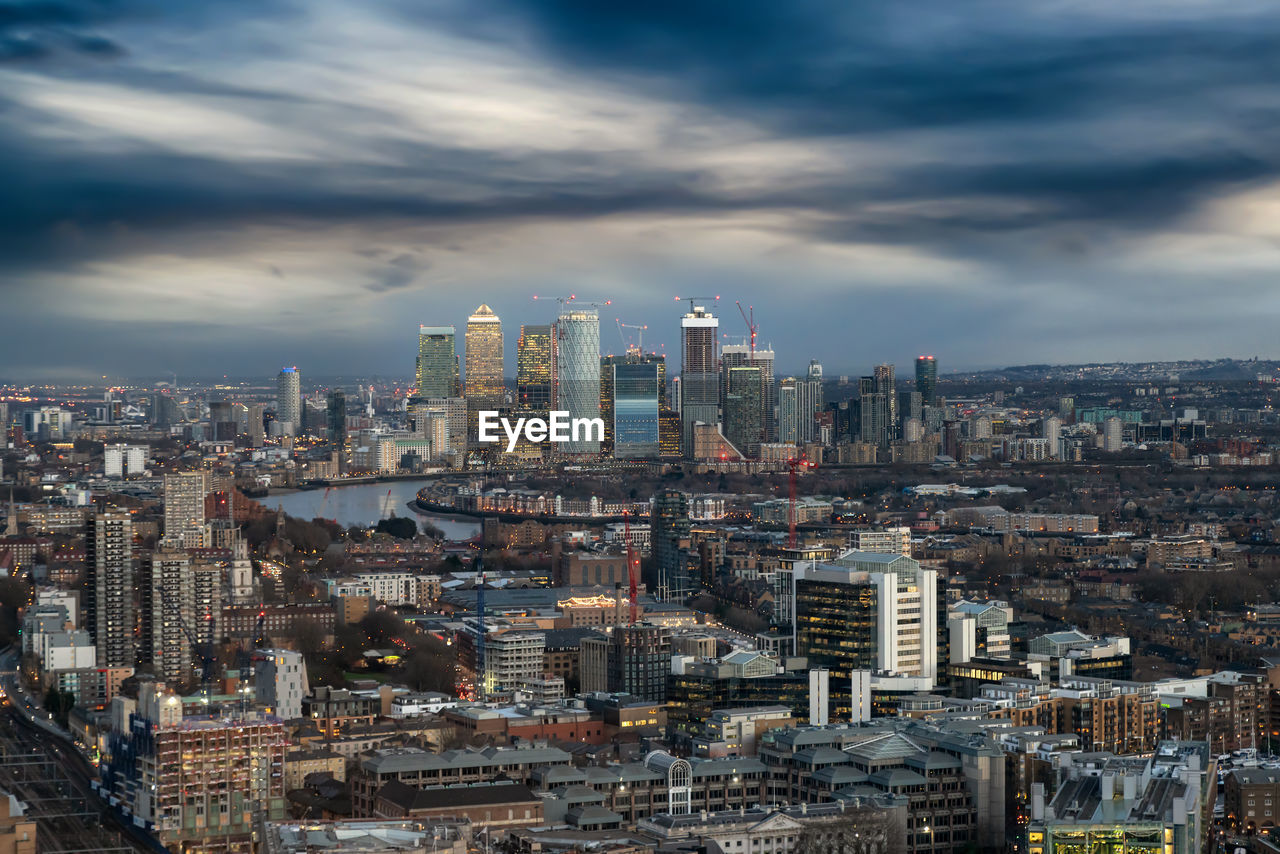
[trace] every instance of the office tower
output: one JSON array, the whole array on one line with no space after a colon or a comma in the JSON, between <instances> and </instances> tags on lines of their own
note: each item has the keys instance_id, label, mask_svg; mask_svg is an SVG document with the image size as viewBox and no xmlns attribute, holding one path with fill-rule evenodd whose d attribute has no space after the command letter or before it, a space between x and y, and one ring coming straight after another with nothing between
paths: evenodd
<instances>
[{"instance_id":1,"label":"office tower","mask_svg":"<svg viewBox=\"0 0 1280 854\"><path fill-rule=\"evenodd\" d=\"M595 419L600 417L600 379L599 318L597 309L564 304L556 321L553 336L553 379L555 390L556 408L567 412L570 419ZM582 435L579 440L562 443L558 450L571 454L594 454L599 452L600 441L584 439L590 433Z\"/></svg>"},{"instance_id":2,"label":"office tower","mask_svg":"<svg viewBox=\"0 0 1280 854\"><path fill-rule=\"evenodd\" d=\"M604 436L601 446L601 452L605 454L612 454L614 449L615 414L614 409L615 383L614 367L627 361L626 356L609 355L600 357L600 415L605 424Z\"/></svg>"},{"instance_id":3,"label":"office tower","mask_svg":"<svg viewBox=\"0 0 1280 854\"><path fill-rule=\"evenodd\" d=\"M300 652L282 649L258 650L256 657L255 675L255 692L258 703L266 705L266 713L287 721L302 717L301 701L309 692L305 662Z\"/></svg>"},{"instance_id":4,"label":"office tower","mask_svg":"<svg viewBox=\"0 0 1280 854\"><path fill-rule=\"evenodd\" d=\"M500 319L489 306L481 304L468 319L466 333L466 346L465 397L490 405L481 408L497 408L504 396L504 360L503 337Z\"/></svg>"},{"instance_id":5,"label":"office tower","mask_svg":"<svg viewBox=\"0 0 1280 854\"><path fill-rule=\"evenodd\" d=\"M137 661L134 633L134 609L135 575L132 550L133 546L132 516L126 511L110 510L94 514L86 522L85 548L86 575L84 589L85 628L90 632L97 649L97 663L99 667L134 667Z\"/></svg>"},{"instance_id":6,"label":"office tower","mask_svg":"<svg viewBox=\"0 0 1280 854\"><path fill-rule=\"evenodd\" d=\"M681 398L680 405L683 444L686 457L690 456L693 448L693 425L698 422L715 425L720 423L719 363L717 351L719 321L705 307L694 304L681 320L682 342Z\"/></svg>"},{"instance_id":7,"label":"office tower","mask_svg":"<svg viewBox=\"0 0 1280 854\"><path fill-rule=\"evenodd\" d=\"M634 625L621 625L614 628L609 636L584 638L581 643L581 682L583 691L601 691L631 695L651 703L664 703L667 698L667 678L671 671L671 636L669 627L639 623Z\"/></svg>"},{"instance_id":8,"label":"office tower","mask_svg":"<svg viewBox=\"0 0 1280 854\"><path fill-rule=\"evenodd\" d=\"M451 326L420 326L418 353L416 365L417 396L427 398L445 398L458 397L460 393L458 362L455 346L455 328Z\"/></svg>"},{"instance_id":9,"label":"office tower","mask_svg":"<svg viewBox=\"0 0 1280 854\"><path fill-rule=\"evenodd\" d=\"M747 457L754 459L759 457L760 445L764 436L763 430L761 396L762 392L761 369L755 366L732 367L726 372L727 386L724 411L724 433L727 440L741 453Z\"/></svg>"},{"instance_id":10,"label":"office tower","mask_svg":"<svg viewBox=\"0 0 1280 854\"><path fill-rule=\"evenodd\" d=\"M438 458L449 454L465 451L468 413L465 399L460 397L442 398L413 398L409 399L407 408L410 430L416 437L433 439L432 455ZM444 427L434 423L436 419L442 419Z\"/></svg>"},{"instance_id":11,"label":"office tower","mask_svg":"<svg viewBox=\"0 0 1280 854\"><path fill-rule=\"evenodd\" d=\"M229 401L217 401L209 404L211 436L215 441L227 441L234 442L239 432L240 420L236 403Z\"/></svg>"},{"instance_id":12,"label":"office tower","mask_svg":"<svg viewBox=\"0 0 1280 854\"><path fill-rule=\"evenodd\" d=\"M807 376L808 379L821 381L823 378L823 368L820 362L816 359L811 359L808 369Z\"/></svg>"},{"instance_id":13,"label":"office tower","mask_svg":"<svg viewBox=\"0 0 1280 854\"><path fill-rule=\"evenodd\" d=\"M799 395L798 384L795 378L791 377L782 379L778 386L778 397L776 421L776 438L778 442L789 444L797 444L799 440Z\"/></svg>"},{"instance_id":14,"label":"office tower","mask_svg":"<svg viewBox=\"0 0 1280 854\"><path fill-rule=\"evenodd\" d=\"M517 404L522 409L537 411L550 411L552 400L552 329L550 325L522 325L517 347Z\"/></svg>"},{"instance_id":15,"label":"office tower","mask_svg":"<svg viewBox=\"0 0 1280 854\"><path fill-rule=\"evenodd\" d=\"M1056 459L1061 457L1060 440L1063 421L1056 416L1049 416L1042 421L1042 437L1047 440L1048 448L1048 455L1052 458Z\"/></svg>"},{"instance_id":16,"label":"office tower","mask_svg":"<svg viewBox=\"0 0 1280 854\"><path fill-rule=\"evenodd\" d=\"M303 427L300 375L296 367L282 368L277 380L277 394L276 417L278 435L301 435Z\"/></svg>"},{"instance_id":17,"label":"office tower","mask_svg":"<svg viewBox=\"0 0 1280 854\"><path fill-rule=\"evenodd\" d=\"M668 460L680 459L682 455L681 442L681 428L679 412L664 408L659 411L659 455L661 459Z\"/></svg>"},{"instance_id":18,"label":"office tower","mask_svg":"<svg viewBox=\"0 0 1280 854\"><path fill-rule=\"evenodd\" d=\"M688 549L691 527L687 496L681 491L670 489L660 489L653 498L651 516L651 546L657 575L656 594L659 599L669 601L680 601L692 592L692 585L688 577L686 553Z\"/></svg>"},{"instance_id":19,"label":"office tower","mask_svg":"<svg viewBox=\"0 0 1280 854\"><path fill-rule=\"evenodd\" d=\"M918 356L915 365L916 389L920 394L924 406L937 406L937 362L935 356Z\"/></svg>"},{"instance_id":20,"label":"office tower","mask_svg":"<svg viewBox=\"0 0 1280 854\"><path fill-rule=\"evenodd\" d=\"M210 490L207 471L191 471L164 475L164 537L171 542L180 544L182 548L199 548L207 545L207 531L205 525L205 499Z\"/></svg>"},{"instance_id":21,"label":"office tower","mask_svg":"<svg viewBox=\"0 0 1280 854\"><path fill-rule=\"evenodd\" d=\"M923 440L925 433L925 428L923 422L918 418L908 418L904 421L903 428L903 440L909 443L915 443Z\"/></svg>"},{"instance_id":22,"label":"office tower","mask_svg":"<svg viewBox=\"0 0 1280 854\"><path fill-rule=\"evenodd\" d=\"M763 434L762 441L769 442L777 441L776 415L777 399L777 385L775 375L775 355L772 349L756 349L753 354L749 345L731 345L723 345L721 353L722 375L722 385L727 388L728 371L736 367L755 367L760 369L761 389L760 395L761 405L761 422Z\"/></svg>"},{"instance_id":23,"label":"office tower","mask_svg":"<svg viewBox=\"0 0 1280 854\"><path fill-rule=\"evenodd\" d=\"M895 369L893 364L876 365L873 371L876 385L875 392L883 396L887 409L887 441L896 438L900 425L898 410L898 397L896 388Z\"/></svg>"},{"instance_id":24,"label":"office tower","mask_svg":"<svg viewBox=\"0 0 1280 854\"><path fill-rule=\"evenodd\" d=\"M612 387L613 455L619 459L652 459L658 457L660 449L659 403L660 395L659 364L652 362L615 364L611 366Z\"/></svg>"},{"instance_id":25,"label":"office tower","mask_svg":"<svg viewBox=\"0 0 1280 854\"><path fill-rule=\"evenodd\" d=\"M326 406L327 438L331 445L340 446L345 445L347 432L346 422L347 412L345 392L339 388L329 392L326 399Z\"/></svg>"},{"instance_id":26,"label":"office tower","mask_svg":"<svg viewBox=\"0 0 1280 854\"><path fill-rule=\"evenodd\" d=\"M856 670L879 670L904 675L937 678L940 646L945 644L945 637L938 632L939 594L936 571L923 569L916 560L902 555L850 551L831 563L800 564L794 574L796 655L808 656L810 667L826 667L845 680Z\"/></svg>"},{"instance_id":27,"label":"office tower","mask_svg":"<svg viewBox=\"0 0 1280 854\"><path fill-rule=\"evenodd\" d=\"M150 406L150 419L154 427L165 428L181 422L181 415L178 405L171 393L167 392L157 392L151 395Z\"/></svg>"},{"instance_id":28,"label":"office tower","mask_svg":"<svg viewBox=\"0 0 1280 854\"><path fill-rule=\"evenodd\" d=\"M184 627L194 632L194 587L190 556L182 549L159 549L144 556L141 569L142 581L142 654L149 660L152 673L157 677L175 685L190 685L193 672L193 649Z\"/></svg>"},{"instance_id":29,"label":"office tower","mask_svg":"<svg viewBox=\"0 0 1280 854\"><path fill-rule=\"evenodd\" d=\"M1066 396L1059 398L1058 414L1067 423L1073 423L1075 419L1075 404L1074 397Z\"/></svg>"}]
</instances>

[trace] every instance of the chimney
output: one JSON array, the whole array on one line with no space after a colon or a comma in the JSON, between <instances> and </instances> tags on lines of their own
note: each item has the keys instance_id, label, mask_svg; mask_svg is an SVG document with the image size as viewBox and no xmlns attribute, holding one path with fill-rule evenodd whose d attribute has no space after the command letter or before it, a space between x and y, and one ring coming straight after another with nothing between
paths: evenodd
<instances>
[{"instance_id":1,"label":"chimney","mask_svg":"<svg viewBox=\"0 0 1280 854\"><path fill-rule=\"evenodd\" d=\"M381 716L385 717L390 715L394 692L391 685L383 684L378 688L380 701Z\"/></svg>"}]
</instances>

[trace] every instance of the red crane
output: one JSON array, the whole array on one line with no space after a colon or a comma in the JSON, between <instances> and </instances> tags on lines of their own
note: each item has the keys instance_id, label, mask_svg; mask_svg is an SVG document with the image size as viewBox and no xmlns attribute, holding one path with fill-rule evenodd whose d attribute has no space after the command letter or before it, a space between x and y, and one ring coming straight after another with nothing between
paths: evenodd
<instances>
[{"instance_id":1,"label":"red crane","mask_svg":"<svg viewBox=\"0 0 1280 854\"><path fill-rule=\"evenodd\" d=\"M638 591L638 584L637 580L639 561L635 556L630 535L630 528L629 524L630 512L625 510L623 514L624 524L624 536L628 573L630 608L630 624L634 626L637 621Z\"/></svg>"},{"instance_id":2,"label":"red crane","mask_svg":"<svg viewBox=\"0 0 1280 854\"><path fill-rule=\"evenodd\" d=\"M798 458L794 457L788 459L787 463L789 470L789 489L788 522L789 532L788 547L794 549L797 543L797 521L796 514L798 469L803 468L809 468L813 466L804 456Z\"/></svg>"},{"instance_id":3,"label":"red crane","mask_svg":"<svg viewBox=\"0 0 1280 854\"><path fill-rule=\"evenodd\" d=\"M755 345L758 329L758 325L754 323L754 306L749 306L744 310L739 300L736 304L747 326L749 334L749 339L750 357L754 362L754 353ZM751 312L748 317L748 310Z\"/></svg>"}]
</instances>

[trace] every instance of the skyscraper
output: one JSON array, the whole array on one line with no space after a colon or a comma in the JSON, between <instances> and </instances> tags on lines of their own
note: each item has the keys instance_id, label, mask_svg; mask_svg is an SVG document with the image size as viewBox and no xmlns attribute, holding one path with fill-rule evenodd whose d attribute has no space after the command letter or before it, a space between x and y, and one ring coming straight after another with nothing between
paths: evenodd
<instances>
[{"instance_id":1,"label":"skyscraper","mask_svg":"<svg viewBox=\"0 0 1280 854\"><path fill-rule=\"evenodd\" d=\"M859 381L858 411L859 415L859 440L879 446L887 446L890 438L889 427L889 409L887 397L878 390L880 386L878 376L864 376Z\"/></svg>"},{"instance_id":2,"label":"skyscraper","mask_svg":"<svg viewBox=\"0 0 1280 854\"><path fill-rule=\"evenodd\" d=\"M755 349L753 354L748 344L729 344L722 347L721 356L723 392L727 393L728 372L735 367L756 367L760 369L761 390L760 394L761 412L762 441L769 442L776 441L777 430L776 425L777 387L775 375L775 355L772 349Z\"/></svg>"},{"instance_id":3,"label":"skyscraper","mask_svg":"<svg viewBox=\"0 0 1280 854\"><path fill-rule=\"evenodd\" d=\"M692 586L688 578L686 554L689 547L691 526L687 496L682 492L672 489L661 489L654 495L651 516L651 540L657 576L656 593L659 599L678 601L692 593Z\"/></svg>"},{"instance_id":4,"label":"skyscraper","mask_svg":"<svg viewBox=\"0 0 1280 854\"><path fill-rule=\"evenodd\" d=\"M420 326L418 353L416 367L418 397L445 398L458 397L460 393L458 362L455 345L455 328L451 326Z\"/></svg>"},{"instance_id":5,"label":"skyscraper","mask_svg":"<svg viewBox=\"0 0 1280 854\"><path fill-rule=\"evenodd\" d=\"M345 392L340 389L335 389L328 394L326 415L328 440L334 447L340 447L346 443L346 403Z\"/></svg>"},{"instance_id":6,"label":"skyscraper","mask_svg":"<svg viewBox=\"0 0 1280 854\"><path fill-rule=\"evenodd\" d=\"M300 374L296 367L286 367L281 369L277 379L277 390L276 423L280 435L299 435L302 431L302 409L300 385Z\"/></svg>"},{"instance_id":7,"label":"skyscraper","mask_svg":"<svg viewBox=\"0 0 1280 854\"><path fill-rule=\"evenodd\" d=\"M619 459L652 459L659 455L660 428L659 423L659 364L654 362L637 362L611 365L613 395L612 404L614 427L614 456Z\"/></svg>"},{"instance_id":8,"label":"skyscraper","mask_svg":"<svg viewBox=\"0 0 1280 854\"><path fill-rule=\"evenodd\" d=\"M937 571L922 569L917 561L901 555L851 551L832 562L799 567L794 575L796 655L807 656L811 666L829 667L835 675L847 680L853 670L881 670L898 674L937 678L939 661L945 661L945 633L939 634Z\"/></svg>"},{"instance_id":9,"label":"skyscraper","mask_svg":"<svg viewBox=\"0 0 1280 854\"><path fill-rule=\"evenodd\" d=\"M719 321L706 307L694 304L681 320L682 340L681 398L680 407L685 455L690 456L693 446L693 425L699 422L716 425L720 423L719 361L717 351Z\"/></svg>"},{"instance_id":10,"label":"skyscraper","mask_svg":"<svg viewBox=\"0 0 1280 854\"><path fill-rule=\"evenodd\" d=\"M600 379L599 318L597 309L566 304L562 308L555 324L552 350L556 408L567 412L570 419L594 419L600 416ZM562 443L559 450L572 454L594 454L599 452L600 441L580 440Z\"/></svg>"},{"instance_id":11,"label":"skyscraper","mask_svg":"<svg viewBox=\"0 0 1280 854\"><path fill-rule=\"evenodd\" d=\"M776 440L782 443L797 444L799 440L799 397L797 380L793 377L783 378L778 387L778 397L776 423Z\"/></svg>"},{"instance_id":12,"label":"skyscraper","mask_svg":"<svg viewBox=\"0 0 1280 854\"><path fill-rule=\"evenodd\" d=\"M135 574L132 550L133 544L132 516L126 511L110 510L94 514L86 521L86 573L84 594L85 626L95 641L98 667L132 667L136 664L137 652L134 640L134 608Z\"/></svg>"},{"instance_id":13,"label":"skyscraper","mask_svg":"<svg viewBox=\"0 0 1280 854\"><path fill-rule=\"evenodd\" d=\"M517 403L520 408L537 411L548 411L552 406L552 342L550 325L522 325L517 347Z\"/></svg>"},{"instance_id":14,"label":"skyscraper","mask_svg":"<svg viewBox=\"0 0 1280 854\"><path fill-rule=\"evenodd\" d=\"M176 686L187 685L193 674L193 652L191 643L184 631L183 624L195 631L194 587L191 560L186 550L161 548L144 556L142 571L142 654L150 663L150 668L155 676Z\"/></svg>"},{"instance_id":15,"label":"skyscraper","mask_svg":"<svg viewBox=\"0 0 1280 854\"><path fill-rule=\"evenodd\" d=\"M915 368L917 390L921 394L923 406L937 406L937 362L935 356L929 356L919 356L916 361Z\"/></svg>"},{"instance_id":16,"label":"skyscraper","mask_svg":"<svg viewBox=\"0 0 1280 854\"><path fill-rule=\"evenodd\" d=\"M503 399L504 387L504 360L503 337L500 319L489 306L481 304L468 319L466 333L466 346L465 397L470 401L476 401L476 409L497 407Z\"/></svg>"},{"instance_id":17,"label":"skyscraper","mask_svg":"<svg viewBox=\"0 0 1280 854\"><path fill-rule=\"evenodd\" d=\"M761 369L755 366L741 366L731 368L726 371L727 382L726 399L724 410L724 436L740 453L749 458L758 458L760 444L763 438L761 395L762 390Z\"/></svg>"},{"instance_id":18,"label":"skyscraper","mask_svg":"<svg viewBox=\"0 0 1280 854\"><path fill-rule=\"evenodd\" d=\"M898 410L898 397L896 389L895 367L891 364L881 364L874 367L874 374L877 393L883 396L886 404L887 440L895 439L900 424Z\"/></svg>"}]
</instances>

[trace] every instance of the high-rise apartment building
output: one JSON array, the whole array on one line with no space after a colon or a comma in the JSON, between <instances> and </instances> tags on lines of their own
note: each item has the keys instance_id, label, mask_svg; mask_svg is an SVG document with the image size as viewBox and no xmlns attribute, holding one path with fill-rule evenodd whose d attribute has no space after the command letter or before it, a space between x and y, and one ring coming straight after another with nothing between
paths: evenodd
<instances>
[{"instance_id":1,"label":"high-rise apartment building","mask_svg":"<svg viewBox=\"0 0 1280 854\"><path fill-rule=\"evenodd\" d=\"M919 356L916 360L915 366L916 390L920 393L923 405L932 407L937 405L937 362L935 356Z\"/></svg>"},{"instance_id":2,"label":"high-rise apartment building","mask_svg":"<svg viewBox=\"0 0 1280 854\"><path fill-rule=\"evenodd\" d=\"M629 694L649 702L661 703L667 699L667 677L671 670L671 636L668 627L642 623L632 625L620 625L614 628L609 636L596 636L584 638L581 643L580 674L583 692L604 692Z\"/></svg>"},{"instance_id":3,"label":"high-rise apartment building","mask_svg":"<svg viewBox=\"0 0 1280 854\"><path fill-rule=\"evenodd\" d=\"M501 404L504 394L504 357L502 328L500 319L488 305L482 303L468 319L466 331L465 352L466 363L464 396L471 402L473 409L495 409Z\"/></svg>"},{"instance_id":4,"label":"high-rise apartment building","mask_svg":"<svg viewBox=\"0 0 1280 854\"><path fill-rule=\"evenodd\" d=\"M277 379L277 391L275 424L279 435L300 435L303 431L300 374L296 367L286 367L281 369Z\"/></svg>"},{"instance_id":5,"label":"high-rise apartment building","mask_svg":"<svg viewBox=\"0 0 1280 854\"><path fill-rule=\"evenodd\" d=\"M875 389L876 393L882 395L886 404L887 431L889 440L897 438L900 422L898 407L898 396L896 388L895 367L891 364L881 364L874 367Z\"/></svg>"},{"instance_id":6,"label":"high-rise apartment building","mask_svg":"<svg viewBox=\"0 0 1280 854\"><path fill-rule=\"evenodd\" d=\"M1047 441L1049 457L1056 459L1061 457L1061 433L1063 421L1055 415L1045 418L1042 422L1042 437Z\"/></svg>"},{"instance_id":7,"label":"high-rise apartment building","mask_svg":"<svg viewBox=\"0 0 1280 854\"><path fill-rule=\"evenodd\" d=\"M180 549L159 549L144 556L141 569L142 656L150 662L151 672L157 677L175 685L189 685L193 672L193 648L184 630L184 622L189 629L194 623L194 583L189 553Z\"/></svg>"},{"instance_id":8,"label":"high-rise apartment building","mask_svg":"<svg viewBox=\"0 0 1280 854\"><path fill-rule=\"evenodd\" d=\"M552 327L548 325L522 325L517 347L517 405L522 409L536 411L549 411L552 403Z\"/></svg>"},{"instance_id":9,"label":"high-rise apartment building","mask_svg":"<svg viewBox=\"0 0 1280 854\"><path fill-rule=\"evenodd\" d=\"M143 445L109 444L104 447L104 475L109 478L120 478L140 475L144 472L149 452L149 446Z\"/></svg>"},{"instance_id":10,"label":"high-rise apartment building","mask_svg":"<svg viewBox=\"0 0 1280 854\"><path fill-rule=\"evenodd\" d=\"M182 548L200 548L208 545L208 532L205 515L205 499L210 491L208 473L204 471L188 471L164 475L164 537L174 543L180 543Z\"/></svg>"},{"instance_id":11,"label":"high-rise apartment building","mask_svg":"<svg viewBox=\"0 0 1280 854\"><path fill-rule=\"evenodd\" d=\"M694 304L681 320L682 344L681 396L680 408L685 455L690 456L694 447L693 428L696 423L720 424L720 407L718 342L719 320L704 306Z\"/></svg>"},{"instance_id":12,"label":"high-rise apartment building","mask_svg":"<svg viewBox=\"0 0 1280 854\"><path fill-rule=\"evenodd\" d=\"M127 511L111 510L93 514L86 522L86 573L84 595L85 627L90 633L97 649L98 667L134 667L137 661L134 633L134 614L135 574L133 556L133 539L132 516Z\"/></svg>"},{"instance_id":13,"label":"high-rise apartment building","mask_svg":"<svg viewBox=\"0 0 1280 854\"><path fill-rule=\"evenodd\" d=\"M777 384L775 374L775 355L773 350L756 348L753 352L749 344L727 344L722 347L721 354L722 375L722 399L727 393L728 372L737 367L754 367L759 369L761 386L760 395L761 413L760 417L764 442L777 441L776 434ZM722 400L722 407L726 401Z\"/></svg>"},{"instance_id":14,"label":"high-rise apartment building","mask_svg":"<svg viewBox=\"0 0 1280 854\"><path fill-rule=\"evenodd\" d=\"M687 558L691 526L687 496L681 491L670 489L660 489L653 498L651 516L651 546L654 557L657 577L656 594L662 600L679 601L692 592L692 580L688 577Z\"/></svg>"},{"instance_id":15,"label":"high-rise apartment building","mask_svg":"<svg viewBox=\"0 0 1280 854\"><path fill-rule=\"evenodd\" d=\"M727 379L724 412L724 433L726 438L740 453L749 458L758 458L761 443L764 437L761 397L763 386L760 367L755 366L730 367L726 372Z\"/></svg>"},{"instance_id":16,"label":"high-rise apartment building","mask_svg":"<svg viewBox=\"0 0 1280 854\"><path fill-rule=\"evenodd\" d=\"M600 417L600 386L599 315L596 309L565 304L562 309L554 326L552 348L553 368L556 408L567 412L570 419L594 419ZM563 442L559 447L562 452L572 454L597 454L600 449L600 441L580 437L578 441Z\"/></svg>"},{"instance_id":17,"label":"high-rise apartment building","mask_svg":"<svg viewBox=\"0 0 1280 854\"><path fill-rule=\"evenodd\" d=\"M798 383L794 377L785 378L779 383L777 392L778 398L776 414L776 440L781 443L796 444L799 440L799 398Z\"/></svg>"},{"instance_id":18,"label":"high-rise apartment building","mask_svg":"<svg viewBox=\"0 0 1280 854\"><path fill-rule=\"evenodd\" d=\"M455 342L456 332L454 326L420 326L416 367L417 391L418 396L428 398L451 398L460 396L459 373Z\"/></svg>"},{"instance_id":19,"label":"high-rise apartment building","mask_svg":"<svg viewBox=\"0 0 1280 854\"><path fill-rule=\"evenodd\" d=\"M654 362L636 362L611 365L612 387L613 455L619 459L653 459L659 457L660 445L659 403L660 399L659 364Z\"/></svg>"}]
</instances>

